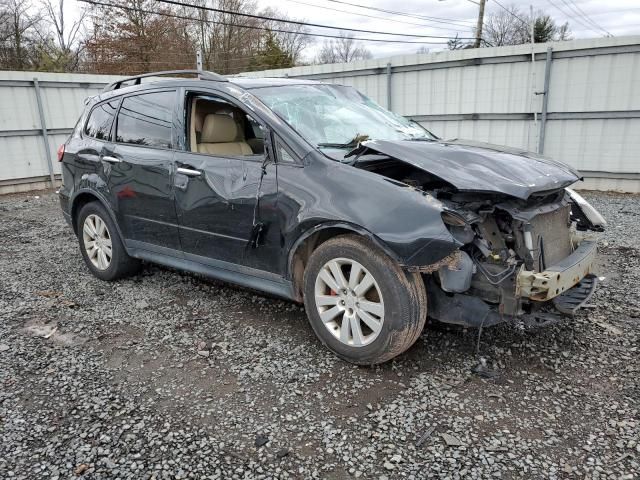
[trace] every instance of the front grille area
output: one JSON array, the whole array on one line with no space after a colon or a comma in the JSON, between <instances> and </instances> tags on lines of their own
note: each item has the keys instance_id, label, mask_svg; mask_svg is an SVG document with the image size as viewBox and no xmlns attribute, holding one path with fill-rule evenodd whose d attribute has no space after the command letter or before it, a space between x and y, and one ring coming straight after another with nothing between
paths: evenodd
<instances>
[{"instance_id":1,"label":"front grille area","mask_svg":"<svg viewBox=\"0 0 640 480\"><path fill-rule=\"evenodd\" d=\"M534 263L534 268L541 271L548 267L553 265L571 254L570 215L570 206L566 205L551 212L542 214L535 217L531 220L533 235L534 248L538 257Z\"/></svg>"}]
</instances>

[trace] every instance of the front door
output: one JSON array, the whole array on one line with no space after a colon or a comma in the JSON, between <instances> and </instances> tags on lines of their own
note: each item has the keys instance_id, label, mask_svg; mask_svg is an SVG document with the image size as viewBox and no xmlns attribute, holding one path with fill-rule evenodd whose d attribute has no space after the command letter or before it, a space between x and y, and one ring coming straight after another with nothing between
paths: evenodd
<instances>
[{"instance_id":1,"label":"front door","mask_svg":"<svg viewBox=\"0 0 640 480\"><path fill-rule=\"evenodd\" d=\"M108 182L119 223L128 244L140 248L144 248L152 245L180 251L180 243L178 225L173 188L174 153L173 149L173 114L176 96L176 91L158 91L125 97L122 101L118 114L114 131L114 142L110 144L102 158L105 168L109 169Z\"/></svg>"},{"instance_id":2,"label":"front door","mask_svg":"<svg viewBox=\"0 0 640 480\"><path fill-rule=\"evenodd\" d=\"M204 263L212 263L207 260L228 262L232 264L247 264L244 260L246 251L250 246L253 228L253 210L258 184L247 184L247 173L243 159L186 152L176 152L176 161L175 192L182 248L185 254L201 257L192 259Z\"/></svg>"},{"instance_id":3,"label":"front door","mask_svg":"<svg viewBox=\"0 0 640 480\"><path fill-rule=\"evenodd\" d=\"M186 133L188 151L177 151L175 155L176 174L174 179L176 206L180 228L181 245L187 259L219 267L251 274L246 268L262 270L268 270L264 262L260 262L259 245L267 230L263 217L264 207L277 197L276 166L265 161L264 140L256 136L252 126L256 124L240 107L226 99L208 95L186 95Z\"/></svg>"}]
</instances>

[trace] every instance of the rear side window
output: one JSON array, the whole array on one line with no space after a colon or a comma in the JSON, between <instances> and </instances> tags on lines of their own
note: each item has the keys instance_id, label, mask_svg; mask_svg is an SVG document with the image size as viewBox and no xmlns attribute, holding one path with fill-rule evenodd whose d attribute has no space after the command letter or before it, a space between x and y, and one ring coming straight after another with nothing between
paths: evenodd
<instances>
[{"instance_id":1,"label":"rear side window","mask_svg":"<svg viewBox=\"0 0 640 480\"><path fill-rule=\"evenodd\" d=\"M102 103L93 108L85 126L84 133L88 136L102 140L109 140L109 136L112 124L118 105L118 101L114 99L114 101Z\"/></svg>"},{"instance_id":2,"label":"rear side window","mask_svg":"<svg viewBox=\"0 0 640 480\"><path fill-rule=\"evenodd\" d=\"M116 133L116 142L164 148L172 148L172 115L175 92L156 92L124 98L118 114Z\"/></svg>"}]
</instances>

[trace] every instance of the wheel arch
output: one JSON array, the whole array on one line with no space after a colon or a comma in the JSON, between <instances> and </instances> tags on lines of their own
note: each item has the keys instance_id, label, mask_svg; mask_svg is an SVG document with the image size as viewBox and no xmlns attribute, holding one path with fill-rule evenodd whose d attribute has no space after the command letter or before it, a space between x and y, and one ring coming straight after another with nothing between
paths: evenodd
<instances>
[{"instance_id":1,"label":"wheel arch","mask_svg":"<svg viewBox=\"0 0 640 480\"><path fill-rule=\"evenodd\" d=\"M309 259L314 250L329 239L342 235L353 234L358 235L371 241L393 260L399 262L399 258L386 244L373 234L367 230L357 225L346 222L326 222L310 228L300 235L294 243L289 253L287 268L287 276L291 280L294 298L301 302L303 298L303 275Z\"/></svg>"},{"instance_id":2,"label":"wheel arch","mask_svg":"<svg viewBox=\"0 0 640 480\"><path fill-rule=\"evenodd\" d=\"M77 228L77 216L81 209L87 204L95 201L102 205L110 216L118 231L118 233L123 240L124 245L124 239L119 225L113 212L105 198L100 193L90 189L81 189L74 195L71 201L71 206L70 210L73 229L77 236L78 233Z\"/></svg>"}]
</instances>

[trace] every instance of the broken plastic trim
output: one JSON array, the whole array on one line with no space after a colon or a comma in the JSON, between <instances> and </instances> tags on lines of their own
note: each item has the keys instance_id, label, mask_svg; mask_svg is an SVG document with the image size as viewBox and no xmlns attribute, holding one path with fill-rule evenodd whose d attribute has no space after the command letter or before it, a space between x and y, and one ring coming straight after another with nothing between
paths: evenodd
<instances>
[{"instance_id":1,"label":"broken plastic trim","mask_svg":"<svg viewBox=\"0 0 640 480\"><path fill-rule=\"evenodd\" d=\"M463 227L463 226L467 225L465 218L461 215L451 210L444 210L441 214L443 222L448 225L455 226Z\"/></svg>"},{"instance_id":2,"label":"broken plastic trim","mask_svg":"<svg viewBox=\"0 0 640 480\"><path fill-rule=\"evenodd\" d=\"M570 198L577 207L579 208L586 218L593 226L597 230L603 230L606 225L606 221L602 215L585 199L579 194L571 188L565 188Z\"/></svg>"}]
</instances>

